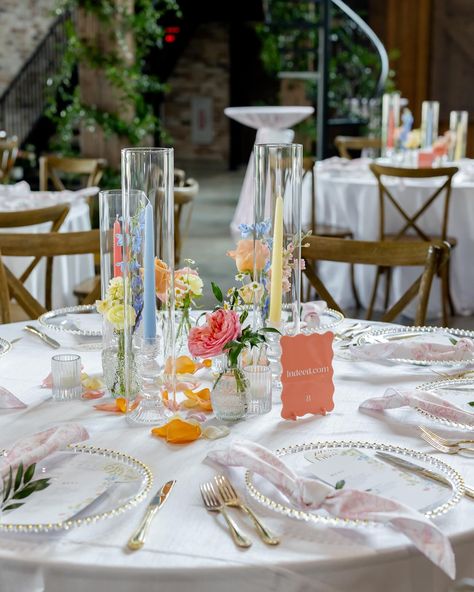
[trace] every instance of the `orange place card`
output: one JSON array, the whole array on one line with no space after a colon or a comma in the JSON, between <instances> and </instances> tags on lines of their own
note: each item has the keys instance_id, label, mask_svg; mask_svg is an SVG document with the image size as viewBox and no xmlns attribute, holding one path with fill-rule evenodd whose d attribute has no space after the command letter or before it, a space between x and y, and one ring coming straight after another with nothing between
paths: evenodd
<instances>
[{"instance_id":1,"label":"orange place card","mask_svg":"<svg viewBox=\"0 0 474 592\"><path fill-rule=\"evenodd\" d=\"M331 331L323 334L317 334L289 336L282 336L280 341L282 353L281 357L282 369L282 392L281 396L283 405L281 415L285 419L291 419L296 420L298 416L303 416L307 414L324 414L334 409L333 395L334 391L333 376L333 350L332 346L334 335Z\"/></svg>"}]
</instances>

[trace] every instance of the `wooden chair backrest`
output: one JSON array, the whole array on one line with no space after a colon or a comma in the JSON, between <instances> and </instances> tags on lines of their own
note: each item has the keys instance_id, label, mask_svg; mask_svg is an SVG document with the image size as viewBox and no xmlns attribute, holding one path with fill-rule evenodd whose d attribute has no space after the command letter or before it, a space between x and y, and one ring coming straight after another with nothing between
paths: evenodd
<instances>
[{"instance_id":1,"label":"wooden chair backrest","mask_svg":"<svg viewBox=\"0 0 474 592\"><path fill-rule=\"evenodd\" d=\"M340 157L352 159L351 150L361 151L367 148L380 149L381 145L380 139L367 137L347 136L336 136L334 141Z\"/></svg>"},{"instance_id":2,"label":"wooden chair backrest","mask_svg":"<svg viewBox=\"0 0 474 592\"><path fill-rule=\"evenodd\" d=\"M18 141L16 137L5 139L0 139L0 183L7 183L9 180L9 176L17 157L19 148L18 145Z\"/></svg>"},{"instance_id":3,"label":"wooden chair backrest","mask_svg":"<svg viewBox=\"0 0 474 592\"><path fill-rule=\"evenodd\" d=\"M447 237L447 231L451 193L452 179L458 170L457 167L423 168L413 169L379 165L371 162L370 169L375 176L378 184L379 196L379 239L383 240L387 233L385 227L385 207L387 202L392 204L400 214L404 221L399 230L389 233L394 236L394 240L402 239L407 235L409 230L413 230L420 239L426 241L431 241L434 237L428 234L420 228L418 221L432 205L444 193L444 202L442 219L438 238L444 241ZM382 177L392 177L404 179L428 179L446 177L445 181L428 195L422 206L413 214L409 214L386 185Z\"/></svg>"},{"instance_id":4,"label":"wooden chair backrest","mask_svg":"<svg viewBox=\"0 0 474 592\"><path fill-rule=\"evenodd\" d=\"M185 185L186 181L186 174L184 170L182 169L175 168L174 171L174 187L182 187Z\"/></svg>"},{"instance_id":5,"label":"wooden chair backrest","mask_svg":"<svg viewBox=\"0 0 474 592\"><path fill-rule=\"evenodd\" d=\"M0 234L2 229L11 228L21 228L41 224L51 223L48 232L58 232L66 218L69 212L69 206L66 204L60 204L50 207L37 209L8 212L0 212ZM52 257L46 257L45 284L45 303L48 308L51 308L52 292L52 269L53 261ZM42 256L32 252L33 259L18 279L23 285L41 260Z\"/></svg>"},{"instance_id":6,"label":"wooden chair backrest","mask_svg":"<svg viewBox=\"0 0 474 592\"><path fill-rule=\"evenodd\" d=\"M2 322L10 322L11 314L9 306L9 301L13 298L33 320L48 310L34 298L19 279L8 269L3 258L7 256L18 257L34 256L52 258L58 256L67 255L100 254L100 231L96 229L90 231L63 233L54 232L48 233L20 234L0 233L0 278L4 278L3 284L7 285L8 291L7 298L3 289L3 295L0 290L0 302L2 306ZM8 306L4 305L5 298L8 302ZM97 288L97 297L99 297L99 292Z\"/></svg>"},{"instance_id":7,"label":"wooden chair backrest","mask_svg":"<svg viewBox=\"0 0 474 592\"><path fill-rule=\"evenodd\" d=\"M415 325L423 325L425 321L432 280L442 265L446 264L450 254L450 246L446 243L416 242L412 243L392 241L362 241L310 236L305 241L309 246L302 248L302 255L306 262L305 274L322 299L326 301L330 307L343 312L318 276L311 262L313 260L321 261L344 262L354 264L364 264L387 267L404 266L423 266L423 271L402 296L382 317L382 321L393 321L406 307L413 300L418 296L418 301L415 319Z\"/></svg>"},{"instance_id":8,"label":"wooden chair backrest","mask_svg":"<svg viewBox=\"0 0 474 592\"><path fill-rule=\"evenodd\" d=\"M42 156L40 159L40 191L48 191L48 182L50 179L54 189L58 191L64 191L66 188L58 173L65 173L83 176L87 176L85 187L97 186L101 179L107 163L105 159L84 158L49 156Z\"/></svg>"},{"instance_id":9,"label":"wooden chair backrest","mask_svg":"<svg viewBox=\"0 0 474 592\"><path fill-rule=\"evenodd\" d=\"M188 232L195 198L197 196L199 189L199 185L197 181L191 178L188 178L183 186L177 187L174 188L174 196L175 210L174 227L175 233L174 237L175 253L175 261L177 265L180 260L182 244ZM188 214L182 230L181 226L183 211L187 204L189 204Z\"/></svg>"}]
</instances>

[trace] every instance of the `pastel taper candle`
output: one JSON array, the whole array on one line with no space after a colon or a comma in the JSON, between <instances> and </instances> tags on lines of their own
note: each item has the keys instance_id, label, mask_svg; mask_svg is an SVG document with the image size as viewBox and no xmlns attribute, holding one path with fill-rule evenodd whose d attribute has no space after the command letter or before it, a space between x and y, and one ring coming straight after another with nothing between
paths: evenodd
<instances>
[{"instance_id":1,"label":"pastel taper candle","mask_svg":"<svg viewBox=\"0 0 474 592\"><path fill-rule=\"evenodd\" d=\"M122 269L121 265L123 260L122 255L121 236L122 234L121 225L117 217L113 227L113 277L122 277Z\"/></svg>"},{"instance_id":2,"label":"pastel taper candle","mask_svg":"<svg viewBox=\"0 0 474 592\"><path fill-rule=\"evenodd\" d=\"M153 209L151 204L147 204L145 208L144 247L144 295L143 314L144 338L156 338L156 305L155 282L155 268L154 264L155 252L154 226L153 219Z\"/></svg>"},{"instance_id":3,"label":"pastel taper candle","mask_svg":"<svg viewBox=\"0 0 474 592\"><path fill-rule=\"evenodd\" d=\"M274 325L278 325L281 320L282 298L283 262L283 200L281 195L277 195L275 203L275 209L273 227L273 243L272 247L271 278L270 305L269 313L269 322Z\"/></svg>"}]
</instances>

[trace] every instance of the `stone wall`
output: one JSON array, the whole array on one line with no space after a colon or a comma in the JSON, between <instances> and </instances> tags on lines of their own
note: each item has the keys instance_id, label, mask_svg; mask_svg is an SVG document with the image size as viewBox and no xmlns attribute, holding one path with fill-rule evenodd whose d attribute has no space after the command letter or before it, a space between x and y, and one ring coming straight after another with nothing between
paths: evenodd
<instances>
[{"instance_id":1,"label":"stone wall","mask_svg":"<svg viewBox=\"0 0 474 592\"><path fill-rule=\"evenodd\" d=\"M229 106L229 75L230 62L227 25L220 23L208 23L199 25L188 45L179 59L176 67L168 82L171 89L164 102L162 111L163 125L172 138L171 144L175 149L175 158L178 162L182 159L200 159L227 162L229 154L229 121L224 114L224 108Z\"/></svg>"},{"instance_id":2,"label":"stone wall","mask_svg":"<svg viewBox=\"0 0 474 592\"><path fill-rule=\"evenodd\" d=\"M54 21L54 17L52 13L56 0L0 0L0 95L1 95L46 34Z\"/></svg>"}]
</instances>

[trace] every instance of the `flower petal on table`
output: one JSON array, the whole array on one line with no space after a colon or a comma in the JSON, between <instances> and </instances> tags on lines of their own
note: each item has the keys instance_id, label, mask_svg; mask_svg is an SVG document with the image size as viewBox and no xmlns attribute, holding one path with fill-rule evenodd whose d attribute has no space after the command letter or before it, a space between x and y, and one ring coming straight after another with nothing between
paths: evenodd
<instances>
[{"instance_id":1,"label":"flower petal on table","mask_svg":"<svg viewBox=\"0 0 474 592\"><path fill-rule=\"evenodd\" d=\"M209 425L203 429L202 434L204 438L213 440L225 437L230 434L230 428L224 425L219 426L213 425Z\"/></svg>"},{"instance_id":2,"label":"flower petal on table","mask_svg":"<svg viewBox=\"0 0 474 592\"><path fill-rule=\"evenodd\" d=\"M156 436L165 438L168 443L188 443L194 441L200 437L202 432L200 425L196 422L185 421L179 418L173 418L162 426L152 429L151 433Z\"/></svg>"},{"instance_id":3,"label":"flower petal on table","mask_svg":"<svg viewBox=\"0 0 474 592\"><path fill-rule=\"evenodd\" d=\"M104 390L97 390L89 389L91 390L86 390L82 393L81 398L85 400L92 400L100 398L104 396L105 392Z\"/></svg>"},{"instance_id":4,"label":"flower petal on table","mask_svg":"<svg viewBox=\"0 0 474 592\"><path fill-rule=\"evenodd\" d=\"M94 405L94 408L98 410L115 413L127 413L127 399L123 397L119 397L111 403L105 403ZM140 401L138 396L130 406L128 411L130 411L136 408Z\"/></svg>"},{"instance_id":5,"label":"flower petal on table","mask_svg":"<svg viewBox=\"0 0 474 592\"><path fill-rule=\"evenodd\" d=\"M41 384L41 388L52 388L52 373L50 372L43 380Z\"/></svg>"},{"instance_id":6,"label":"flower petal on table","mask_svg":"<svg viewBox=\"0 0 474 592\"><path fill-rule=\"evenodd\" d=\"M182 402L182 406L186 408L191 408L198 407L204 411L212 411L212 406L210 398L210 388L204 388L200 390L195 392L188 389L184 391L185 396L186 394L187 399Z\"/></svg>"},{"instance_id":7,"label":"flower petal on table","mask_svg":"<svg viewBox=\"0 0 474 592\"><path fill-rule=\"evenodd\" d=\"M24 402L19 399L12 393L7 389L0 386L0 409L20 409L28 407Z\"/></svg>"}]
</instances>

